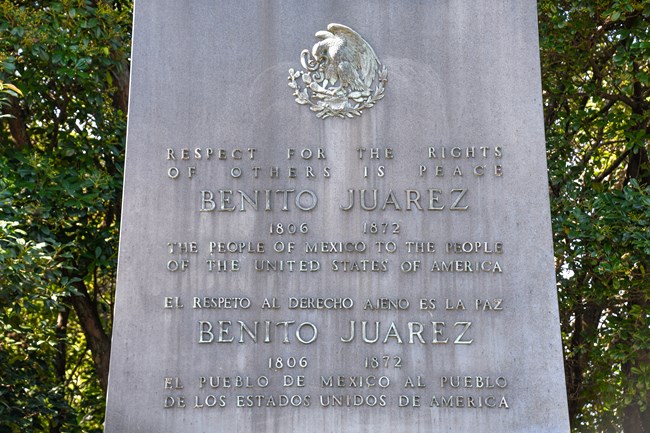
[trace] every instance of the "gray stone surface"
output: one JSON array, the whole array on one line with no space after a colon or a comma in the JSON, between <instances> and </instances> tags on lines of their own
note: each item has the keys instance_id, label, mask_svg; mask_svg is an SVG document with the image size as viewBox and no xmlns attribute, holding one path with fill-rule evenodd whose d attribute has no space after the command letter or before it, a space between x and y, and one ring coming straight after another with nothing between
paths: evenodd
<instances>
[{"instance_id":1,"label":"gray stone surface","mask_svg":"<svg viewBox=\"0 0 650 433\"><path fill-rule=\"evenodd\" d=\"M556 299L545 160L535 0L398 2L177 0L136 1L131 92L116 309L105 432L450 432L551 433L569 432ZM355 119L319 119L305 106L296 103L287 84L288 69L300 69L300 52L317 42L314 34L331 23L346 24L364 36L388 70L385 98ZM385 210L344 210L350 190L375 190ZM351 299L353 308L291 308L291 299ZM364 252L338 252L329 242L352 242ZM251 196L259 190L259 210L240 200L239 190ZM216 204L236 210L204 212L210 190ZM301 206L310 207L311 192L319 199L314 210L296 208L294 197L303 190ZM372 310L365 303L388 307L378 299L387 299L405 308ZM213 309L206 298L228 298L232 304ZM286 266L283 271L262 270L267 260ZM375 322L381 333L376 343L362 341L363 322L370 342L375 339ZM271 210L264 210L264 190L270 190ZM252 334L257 320L257 342L240 326L242 321ZM288 210L282 210L282 192L289 191ZM307 252L305 244L319 243L320 252ZM418 190L422 198L406 209ZM304 148L314 155L309 159L300 158ZM355 339L347 340L354 321ZM218 252L220 245L236 252ZM373 147L381 157L370 158Z\"/></svg>"}]
</instances>

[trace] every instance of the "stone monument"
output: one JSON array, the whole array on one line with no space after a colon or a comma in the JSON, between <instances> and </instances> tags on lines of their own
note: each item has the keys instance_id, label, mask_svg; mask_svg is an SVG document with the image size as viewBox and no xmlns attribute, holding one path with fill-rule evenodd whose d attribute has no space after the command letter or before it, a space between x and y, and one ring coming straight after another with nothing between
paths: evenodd
<instances>
[{"instance_id":1,"label":"stone monument","mask_svg":"<svg viewBox=\"0 0 650 433\"><path fill-rule=\"evenodd\" d=\"M117 293L105 431L109 433L152 432L344 432L565 433L569 432L556 295L545 160L535 0L394 2L179 0L137 0L135 8L131 91Z\"/></svg>"}]
</instances>

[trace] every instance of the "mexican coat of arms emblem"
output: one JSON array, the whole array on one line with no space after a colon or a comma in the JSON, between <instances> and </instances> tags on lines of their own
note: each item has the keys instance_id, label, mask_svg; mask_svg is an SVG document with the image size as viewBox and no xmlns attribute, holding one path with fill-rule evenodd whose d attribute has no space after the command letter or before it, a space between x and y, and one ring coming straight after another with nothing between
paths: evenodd
<instances>
[{"instance_id":1,"label":"mexican coat of arms emblem","mask_svg":"<svg viewBox=\"0 0 650 433\"><path fill-rule=\"evenodd\" d=\"M356 31L342 24L331 23L327 27L327 31L319 31L314 35L319 40L310 51L306 49L301 52L300 59L302 70L290 69L288 79L297 103L303 105L309 105L311 110L320 118L336 117L343 118L352 118L361 115L363 110L373 107L384 95L384 91L387 80L387 68L382 65L373 49Z\"/></svg>"}]
</instances>

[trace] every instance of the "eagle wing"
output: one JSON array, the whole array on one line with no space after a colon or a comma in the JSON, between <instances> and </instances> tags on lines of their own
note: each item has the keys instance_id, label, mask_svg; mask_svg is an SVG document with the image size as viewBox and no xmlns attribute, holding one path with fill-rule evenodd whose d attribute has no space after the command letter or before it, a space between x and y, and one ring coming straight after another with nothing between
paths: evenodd
<instances>
[{"instance_id":1,"label":"eagle wing","mask_svg":"<svg viewBox=\"0 0 650 433\"><path fill-rule=\"evenodd\" d=\"M349 62L356 70L360 78L368 90L369 89L379 68L379 61L372 47L354 30L342 24L330 23L327 28L329 32L334 35L343 38L346 42L345 51L342 55L346 58L342 60Z\"/></svg>"}]
</instances>

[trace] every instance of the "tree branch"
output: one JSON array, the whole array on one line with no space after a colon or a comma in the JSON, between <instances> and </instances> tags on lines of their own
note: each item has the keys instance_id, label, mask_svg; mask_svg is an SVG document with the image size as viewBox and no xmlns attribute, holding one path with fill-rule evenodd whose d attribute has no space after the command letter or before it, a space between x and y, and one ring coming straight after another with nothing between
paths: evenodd
<instances>
[{"instance_id":1,"label":"tree branch","mask_svg":"<svg viewBox=\"0 0 650 433\"><path fill-rule=\"evenodd\" d=\"M97 306L92 300L83 281L79 281L74 284L76 289L81 295L71 296L69 299L78 317L81 326L91 351L94 363L97 370L99 381L105 395L107 390L110 353L110 339L104 330L97 310Z\"/></svg>"},{"instance_id":2,"label":"tree branch","mask_svg":"<svg viewBox=\"0 0 650 433\"><path fill-rule=\"evenodd\" d=\"M631 149L626 149L608 168L595 178L595 181L600 183L618 167L625 159L630 153Z\"/></svg>"},{"instance_id":3,"label":"tree branch","mask_svg":"<svg viewBox=\"0 0 650 433\"><path fill-rule=\"evenodd\" d=\"M10 132L17 148L21 149L25 147L31 147L30 139L27 130L25 111L21 107L18 98L11 96L9 99L9 104L5 110L6 113L12 116L8 120Z\"/></svg>"}]
</instances>

